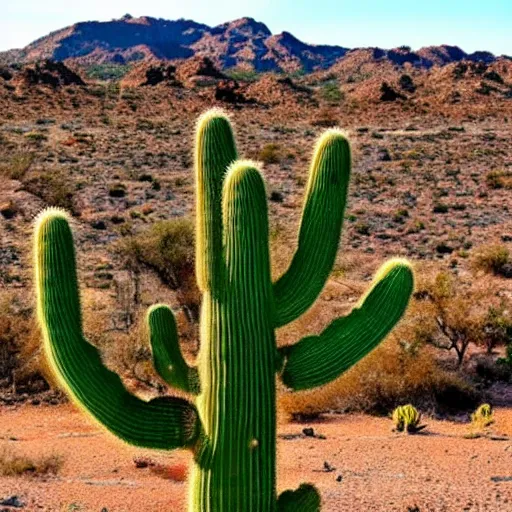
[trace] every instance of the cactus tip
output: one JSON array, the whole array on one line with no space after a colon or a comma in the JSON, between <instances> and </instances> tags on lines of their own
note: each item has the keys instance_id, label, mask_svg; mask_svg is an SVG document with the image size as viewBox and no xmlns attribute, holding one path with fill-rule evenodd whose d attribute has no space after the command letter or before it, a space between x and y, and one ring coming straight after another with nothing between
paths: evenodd
<instances>
[{"instance_id":1,"label":"cactus tip","mask_svg":"<svg viewBox=\"0 0 512 512\"><path fill-rule=\"evenodd\" d=\"M349 143L349 136L347 132L339 128L331 128L324 131L318 139L317 146L321 146L332 143L336 141L341 141L345 143Z\"/></svg>"},{"instance_id":2,"label":"cactus tip","mask_svg":"<svg viewBox=\"0 0 512 512\"><path fill-rule=\"evenodd\" d=\"M197 124L197 128L200 129L202 128L211 121L215 119L221 119L225 120L230 121L229 114L224 110L218 107L214 107L204 112L198 119Z\"/></svg>"},{"instance_id":3,"label":"cactus tip","mask_svg":"<svg viewBox=\"0 0 512 512\"><path fill-rule=\"evenodd\" d=\"M408 270L412 272L412 265L410 261L404 258L395 257L397 258L392 258L384 263L379 269L375 275L374 280L375 282L379 281L383 278L390 272L395 269Z\"/></svg>"},{"instance_id":4,"label":"cactus tip","mask_svg":"<svg viewBox=\"0 0 512 512\"><path fill-rule=\"evenodd\" d=\"M239 183L243 178L247 178L251 176L256 176L263 181L263 177L261 171L261 163L257 162L257 161L245 159L246 160L237 160L232 163L228 168L226 176L226 183Z\"/></svg>"},{"instance_id":5,"label":"cactus tip","mask_svg":"<svg viewBox=\"0 0 512 512\"><path fill-rule=\"evenodd\" d=\"M58 218L63 219L69 222L70 218L69 213L65 210L61 208L55 207L49 207L42 210L36 215L35 220L35 225L36 231L44 224L53 219Z\"/></svg>"}]
</instances>

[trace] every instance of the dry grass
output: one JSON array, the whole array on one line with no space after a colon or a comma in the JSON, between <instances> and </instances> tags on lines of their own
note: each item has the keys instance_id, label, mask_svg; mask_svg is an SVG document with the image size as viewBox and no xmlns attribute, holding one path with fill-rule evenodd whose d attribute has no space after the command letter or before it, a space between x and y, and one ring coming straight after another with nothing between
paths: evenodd
<instances>
[{"instance_id":1,"label":"dry grass","mask_svg":"<svg viewBox=\"0 0 512 512\"><path fill-rule=\"evenodd\" d=\"M21 180L26 174L34 162L35 156L33 152L20 152L12 155L8 161L0 162L0 176L10 179Z\"/></svg>"},{"instance_id":2,"label":"dry grass","mask_svg":"<svg viewBox=\"0 0 512 512\"><path fill-rule=\"evenodd\" d=\"M509 250L503 245L497 244L480 247L474 257L473 262L473 267L477 270L483 271L487 273L492 273L496 275L502 274L504 266L511 263L510 254Z\"/></svg>"},{"instance_id":3,"label":"dry grass","mask_svg":"<svg viewBox=\"0 0 512 512\"><path fill-rule=\"evenodd\" d=\"M41 339L39 329L31 308L24 307L23 302L13 293L2 291L0 295L0 381L7 385L19 390L29 385L41 385L42 376L46 378L49 372L41 354Z\"/></svg>"},{"instance_id":4,"label":"dry grass","mask_svg":"<svg viewBox=\"0 0 512 512\"><path fill-rule=\"evenodd\" d=\"M487 276L482 278L465 280L452 273L440 272L437 265L431 266L423 265L416 269L417 278L416 293L409 306L408 312L386 341L366 358L334 382L322 388L296 394L284 392L279 397L284 411L293 417L314 416L329 410L349 411L353 410L387 414L396 406L410 402L422 409L450 412L473 407L478 396L471 380L473 367L466 362L468 346L483 346L489 351L506 341L505 333L509 320L506 312L510 310L510 304L496 292L496 284L488 281L500 279ZM305 315L307 322L303 325L300 320L294 325L299 332L294 333L294 339L322 329L316 324L325 317L324 312L314 308L313 316ZM350 294L360 296L360 282L356 281ZM338 296L345 288L333 289L330 293ZM350 283L345 276L343 283ZM446 349L444 356L439 349Z\"/></svg>"},{"instance_id":5,"label":"dry grass","mask_svg":"<svg viewBox=\"0 0 512 512\"><path fill-rule=\"evenodd\" d=\"M273 143L269 143L264 146L257 154L257 160L262 162L265 164L276 164L280 162L282 158L282 151L281 147L277 144Z\"/></svg>"},{"instance_id":6,"label":"dry grass","mask_svg":"<svg viewBox=\"0 0 512 512\"><path fill-rule=\"evenodd\" d=\"M495 170L489 172L486 176L486 182L490 189L505 189L509 190L512 189L512 172L507 171L503 170Z\"/></svg>"},{"instance_id":7,"label":"dry grass","mask_svg":"<svg viewBox=\"0 0 512 512\"><path fill-rule=\"evenodd\" d=\"M70 182L63 172L56 170L45 170L45 171L29 177L23 181L24 189L28 192L40 198L49 206L57 207L65 209L76 215L78 214L74 200L75 187Z\"/></svg>"},{"instance_id":8,"label":"dry grass","mask_svg":"<svg viewBox=\"0 0 512 512\"><path fill-rule=\"evenodd\" d=\"M431 351L426 349L416 351L412 350L405 350L395 340L390 339L337 380L321 388L299 393L282 393L279 398L282 410L295 419L314 417L326 411L360 411L381 414L387 414L400 404L412 402L424 410L450 411L472 407L475 403L477 396L473 388L458 376L443 370L437 364Z\"/></svg>"},{"instance_id":9,"label":"dry grass","mask_svg":"<svg viewBox=\"0 0 512 512\"><path fill-rule=\"evenodd\" d=\"M57 454L44 455L39 457L34 458L20 454L9 448L4 448L0 453L0 475L8 477L17 476L36 476L57 475L60 471L63 465L63 457Z\"/></svg>"},{"instance_id":10,"label":"dry grass","mask_svg":"<svg viewBox=\"0 0 512 512\"><path fill-rule=\"evenodd\" d=\"M146 231L134 236L127 237L119 246L119 251L125 260L125 264L130 268L139 269L141 265L153 269L166 285L178 290L178 299L183 306L187 308L192 318L198 319L200 295L195 279L195 262L194 225L190 218L176 218L169 220L156 222Z\"/></svg>"}]
</instances>

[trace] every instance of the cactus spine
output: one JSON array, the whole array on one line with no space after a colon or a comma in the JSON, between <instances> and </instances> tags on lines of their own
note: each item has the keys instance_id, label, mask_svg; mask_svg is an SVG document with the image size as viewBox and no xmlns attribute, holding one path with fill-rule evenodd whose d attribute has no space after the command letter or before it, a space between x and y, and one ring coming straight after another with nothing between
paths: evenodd
<instances>
[{"instance_id":1,"label":"cactus spine","mask_svg":"<svg viewBox=\"0 0 512 512\"><path fill-rule=\"evenodd\" d=\"M164 305L152 306L147 316L155 369L170 386L182 390L189 398L163 397L146 402L126 392L119 377L103 367L98 351L83 337L74 247L67 214L51 208L37 219L35 237L36 281L39 319L43 330L45 351L57 376L72 398L115 435L134 445L162 449L187 448L193 451L195 462L190 484L189 512L276 512L292 511L312 512L320 510L320 498L314 486L303 484L295 491L285 491L277 498L275 467L276 429L275 400L275 374L292 390L307 389L332 381L373 349L388 333L404 313L413 287L412 273L408 262L394 259L383 266L365 297L350 315L333 321L320 335L307 337L295 344L277 350L274 330L296 319L313 304L324 285L333 266L339 242L350 174L350 147L340 131L329 130L318 141L311 167L296 251L288 270L272 285L269 258L267 203L264 183L256 163L238 160L233 133L227 116L216 110L205 113L198 123L195 160L197 188L197 280L203 295L201 315L201 346L197 367L188 366L180 351L173 311Z\"/></svg>"}]
</instances>

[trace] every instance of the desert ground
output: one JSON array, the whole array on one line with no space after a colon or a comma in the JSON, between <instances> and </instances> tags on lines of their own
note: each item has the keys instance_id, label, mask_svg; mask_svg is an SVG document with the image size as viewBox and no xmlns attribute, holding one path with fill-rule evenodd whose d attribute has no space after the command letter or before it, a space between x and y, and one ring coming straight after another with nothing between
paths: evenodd
<instances>
[{"instance_id":1,"label":"desert ground","mask_svg":"<svg viewBox=\"0 0 512 512\"><path fill-rule=\"evenodd\" d=\"M392 423L388 418L378 418L361 415L326 415L322 421L308 424L280 423L278 430L278 489L296 488L302 482L314 482L321 492L325 511L332 512L343 510L382 512L507 511L512 509L512 411L498 407L495 413L497 420L492 433L480 438L472 438L468 424L426 419L427 428L422 434L412 435L398 434L391 431ZM132 512L136 510L151 510L157 512L182 511L185 507L186 483L181 481L183 464L188 465L191 457L185 451L168 454L137 449L123 445L85 419L82 413L70 406L26 406L3 408L0 417L0 449L13 449L32 456L59 454L64 458L61 472L55 477L1 477L0 482L0 498L16 495L25 506L24 510L55 512L87 511ZM165 468L156 474L147 468L137 468L133 460L148 459ZM305 436L302 431L312 427L315 437Z\"/></svg>"}]
</instances>

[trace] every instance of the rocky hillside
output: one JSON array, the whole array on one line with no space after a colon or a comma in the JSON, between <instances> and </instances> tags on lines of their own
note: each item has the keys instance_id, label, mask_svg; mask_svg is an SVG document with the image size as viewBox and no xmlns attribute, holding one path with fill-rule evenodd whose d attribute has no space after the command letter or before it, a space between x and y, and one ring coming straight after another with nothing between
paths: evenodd
<instances>
[{"instance_id":1,"label":"rocky hillside","mask_svg":"<svg viewBox=\"0 0 512 512\"><path fill-rule=\"evenodd\" d=\"M208 57L220 68L239 68L258 71L303 71L308 72L325 69L343 61L350 49L339 46L305 44L288 32L274 35L266 25L251 18L243 18L212 27L189 20L168 20L145 17L134 18L128 14L122 18L106 22L81 22L54 32L35 41L22 49L0 53L0 63L20 62L24 63L50 59L56 61L72 61L81 65L104 64L128 64L142 61L187 59L191 57ZM374 48L367 49L371 59L377 62L384 61L396 65L410 64L416 67L430 68L436 65L444 65L464 60L491 63L496 59L493 54L484 51L468 54L456 46L427 47L414 52L407 46L389 50Z\"/></svg>"}]
</instances>

